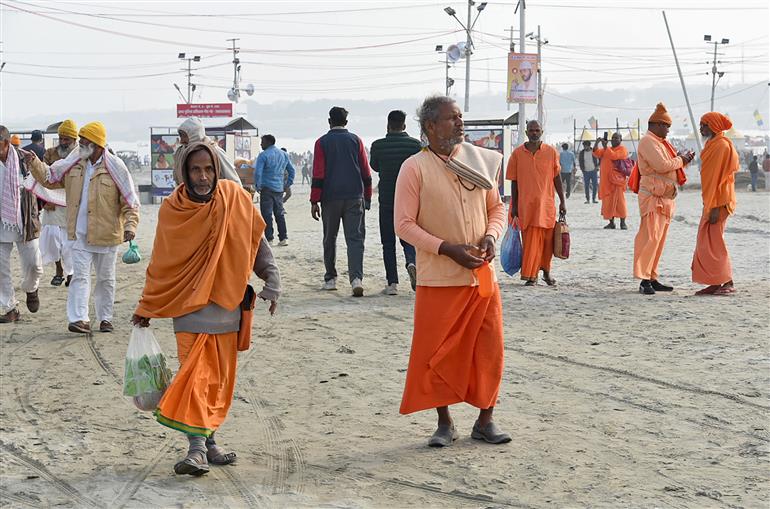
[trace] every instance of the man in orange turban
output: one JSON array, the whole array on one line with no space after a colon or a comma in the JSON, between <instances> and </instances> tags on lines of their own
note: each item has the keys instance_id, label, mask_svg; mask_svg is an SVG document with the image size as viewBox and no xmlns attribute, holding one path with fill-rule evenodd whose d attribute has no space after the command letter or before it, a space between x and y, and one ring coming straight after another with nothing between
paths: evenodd
<instances>
[{"instance_id":1,"label":"man in orange turban","mask_svg":"<svg viewBox=\"0 0 770 509\"><path fill-rule=\"evenodd\" d=\"M614 168L615 160L628 159L628 151L622 144L622 134L615 132L611 138L611 146L608 148L608 140L601 138L596 140L593 152L593 156L600 160L599 198L602 203L602 217L609 221L604 229L616 229L614 218L620 218L620 229L626 230L627 205L625 195L627 180L625 176ZM598 148L601 141L603 148Z\"/></svg>"},{"instance_id":2,"label":"man in orange turban","mask_svg":"<svg viewBox=\"0 0 770 509\"><path fill-rule=\"evenodd\" d=\"M641 280L639 292L650 296L660 291L666 292L672 291L673 287L658 282L658 266L664 246L672 216L674 214L678 180L677 172L693 160L694 152L678 153L666 139L672 120L663 104L659 103L648 121L648 131L640 141L638 148L638 168L640 175L638 199L641 219L634 245L634 276Z\"/></svg>"},{"instance_id":3,"label":"man in orange turban","mask_svg":"<svg viewBox=\"0 0 770 509\"><path fill-rule=\"evenodd\" d=\"M732 127L731 120L719 112L708 112L700 119L700 132L707 140L701 154L701 176L703 208L692 264L692 281L707 285L695 295L727 295L735 292L732 276L731 262L724 239L724 234L727 217L735 212L736 202L734 174L738 171L740 162L738 154L731 141L723 133Z\"/></svg>"},{"instance_id":4,"label":"man in orange turban","mask_svg":"<svg viewBox=\"0 0 770 509\"><path fill-rule=\"evenodd\" d=\"M151 318L172 318L176 335L180 368L154 412L158 422L185 434L189 442L188 455L173 467L177 474L201 475L209 472L209 464L225 465L235 461L235 453L226 453L216 445L213 435L225 419L232 402L237 364L237 351L248 348L250 336L254 291L248 284L252 272L265 281L260 297L271 302L269 312L275 311L280 290L280 278L270 249L263 237L265 223L249 194L237 183L222 179L218 153L207 142L195 142L184 152L181 166L183 181L161 205L152 256L146 272L146 284L132 320L135 325L147 327Z\"/></svg>"}]
</instances>

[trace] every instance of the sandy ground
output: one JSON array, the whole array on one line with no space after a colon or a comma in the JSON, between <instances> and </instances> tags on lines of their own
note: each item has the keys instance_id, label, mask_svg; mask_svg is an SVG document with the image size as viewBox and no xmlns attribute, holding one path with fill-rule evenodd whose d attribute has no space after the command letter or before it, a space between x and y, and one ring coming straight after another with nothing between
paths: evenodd
<instances>
[{"instance_id":1,"label":"sandy ground","mask_svg":"<svg viewBox=\"0 0 770 509\"><path fill-rule=\"evenodd\" d=\"M435 423L432 412L401 416L398 411L410 346L413 293L403 281L398 297L379 296L384 280L375 209L367 218L366 298L353 299L344 283L338 292L320 293L323 272L320 224L310 220L306 188L299 188L287 206L291 246L275 249L285 288L278 316L256 315L254 348L240 357L235 402L218 440L239 453L237 466L213 468L205 478L175 477L171 466L185 453L186 439L159 425L120 396L123 360L131 328L128 321L139 295L156 221L157 206L144 206L138 240L145 258L139 266L118 265L115 333L80 336L66 332L65 289L51 287L52 267L45 267L39 314L24 313L20 324L0 326L2 452L0 497L2 505L17 507L591 507L767 507L770 502L770 350L767 337L770 320L770 194L740 192L737 214L728 223L728 238L739 292L734 297L695 297L689 269L700 212L700 196L695 192L682 193L662 263L662 279L678 287L672 295L640 296L630 272L634 236L638 221L635 196L629 194L631 231L603 231L598 205L584 205L582 194L568 200L573 243L571 260L554 262L558 288L524 288L520 280L502 276L507 360L496 418L515 437L511 444L493 447L468 438L476 410L460 404L454 410L461 437L450 449L434 450L425 445ZM175 342L169 320L153 321L153 330L176 368Z\"/></svg>"}]
</instances>

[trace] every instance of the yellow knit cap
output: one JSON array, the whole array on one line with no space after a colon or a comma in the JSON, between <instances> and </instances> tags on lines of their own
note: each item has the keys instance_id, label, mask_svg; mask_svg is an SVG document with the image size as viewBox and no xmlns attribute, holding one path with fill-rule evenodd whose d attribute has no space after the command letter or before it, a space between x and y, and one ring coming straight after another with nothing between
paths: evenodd
<instances>
[{"instance_id":1,"label":"yellow knit cap","mask_svg":"<svg viewBox=\"0 0 770 509\"><path fill-rule=\"evenodd\" d=\"M67 119L60 124L58 128L58 135L61 137L68 137L73 139L77 139L78 135L78 131L77 126L73 120Z\"/></svg>"},{"instance_id":2,"label":"yellow knit cap","mask_svg":"<svg viewBox=\"0 0 770 509\"><path fill-rule=\"evenodd\" d=\"M106 146L107 142L106 135L106 129L102 123L97 121L98 122L92 122L85 125L79 130L79 136L88 140L102 148Z\"/></svg>"}]
</instances>

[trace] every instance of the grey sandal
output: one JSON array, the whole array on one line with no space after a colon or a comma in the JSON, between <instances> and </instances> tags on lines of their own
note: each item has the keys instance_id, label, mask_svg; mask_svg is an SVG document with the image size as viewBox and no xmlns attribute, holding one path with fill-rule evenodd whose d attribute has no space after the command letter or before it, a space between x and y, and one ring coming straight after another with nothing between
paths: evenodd
<instances>
[{"instance_id":1,"label":"grey sandal","mask_svg":"<svg viewBox=\"0 0 770 509\"><path fill-rule=\"evenodd\" d=\"M450 446L455 439L456 441L459 436L454 425L455 424L448 425L444 424L439 426L429 440L428 445L431 447L443 447Z\"/></svg>"},{"instance_id":2,"label":"grey sandal","mask_svg":"<svg viewBox=\"0 0 770 509\"><path fill-rule=\"evenodd\" d=\"M489 422L484 428L480 427L477 420L474 424L471 436L474 439L479 440L483 440L488 443L495 444L502 444L510 442L512 439L510 435L500 430L494 422Z\"/></svg>"}]
</instances>

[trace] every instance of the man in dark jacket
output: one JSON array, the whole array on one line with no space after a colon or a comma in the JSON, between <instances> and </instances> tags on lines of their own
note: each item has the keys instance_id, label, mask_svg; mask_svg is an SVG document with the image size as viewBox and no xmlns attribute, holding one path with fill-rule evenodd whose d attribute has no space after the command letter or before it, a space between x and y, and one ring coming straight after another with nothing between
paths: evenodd
<instances>
[{"instance_id":1,"label":"man in dark jacket","mask_svg":"<svg viewBox=\"0 0 770 509\"><path fill-rule=\"evenodd\" d=\"M45 151L43 136L42 132L39 130L34 130L31 134L31 143L22 148L26 151L33 152L37 156L39 160L43 160L44 155L46 150Z\"/></svg>"},{"instance_id":2,"label":"man in dark jacket","mask_svg":"<svg viewBox=\"0 0 770 509\"><path fill-rule=\"evenodd\" d=\"M382 292L387 295L397 295L398 275L396 256L396 237L394 229L394 198L396 181L402 164L406 159L420 151L421 147L419 140L411 137L405 132L406 127L405 123L406 115L403 111L395 110L389 113L386 137L376 140L371 147L370 156L372 169L379 173L379 219L380 233L383 250L383 258L386 270L387 286ZM416 287L415 247L400 239L404 252L407 269L413 291Z\"/></svg>"},{"instance_id":3,"label":"man in dark jacket","mask_svg":"<svg viewBox=\"0 0 770 509\"><path fill-rule=\"evenodd\" d=\"M346 129L348 111L340 107L332 107L329 113L329 132L317 140L314 147L313 176L311 187L311 214L314 220L322 219L325 272L323 290L336 290L336 237L342 220L347 247L349 277L353 295L357 297L363 296L363 258L365 233L364 210L370 207L372 189L371 173L364 145L360 138Z\"/></svg>"}]
</instances>

